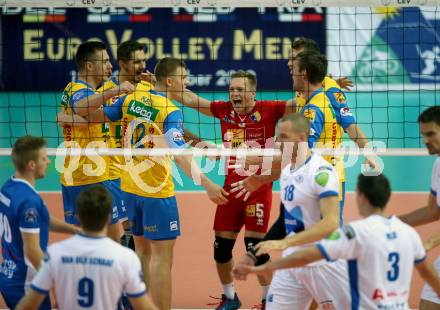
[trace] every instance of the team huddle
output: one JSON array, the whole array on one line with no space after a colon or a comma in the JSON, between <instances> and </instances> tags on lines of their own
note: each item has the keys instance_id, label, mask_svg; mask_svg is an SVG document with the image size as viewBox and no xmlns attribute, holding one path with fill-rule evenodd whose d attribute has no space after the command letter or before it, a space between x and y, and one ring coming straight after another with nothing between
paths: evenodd
<instances>
[{"instance_id":1,"label":"team huddle","mask_svg":"<svg viewBox=\"0 0 440 310\"><path fill-rule=\"evenodd\" d=\"M237 71L230 76L229 101L209 101L188 89L187 66L182 60L170 57L159 59L152 73L146 71L145 46L135 41L122 42L117 50L118 76L112 76L112 65L104 44L94 40L79 45L76 55L79 76L64 89L57 121L62 128L64 148L180 149L210 147L207 143L185 128L184 117L176 102L220 121L223 148L280 148L282 155L272 157L269 164L265 157L228 157L226 161L226 179L221 187L205 175L190 155L134 156L127 150L123 155L90 156L66 154L60 178L64 211L64 222L52 216L35 188L36 179L44 178L49 162L43 138L25 136L16 141L12 153L16 173L2 186L0 194L0 218L2 237L2 262L0 270L0 293L10 309L51 309L51 297L59 309L172 309L172 270L174 246L180 234L180 221L172 174L173 161L196 183L203 187L211 201L217 205L213 226L214 232L213 256L223 291L215 310L238 310L242 304L234 287L234 279L245 280L250 273L256 273L261 287L260 309L407 309L414 266L426 282L421 298L420 310L438 309L440 305L440 257L434 267L426 261L426 251L440 245L440 234L423 242L412 227L440 219L440 158L434 163L432 185L427 206L401 216L386 216L386 207L391 194L391 185L373 158L367 158L366 163L375 176L358 175L356 189L356 203L363 219L350 223L343 223L345 180L343 155L320 155L319 149L339 149L344 132L362 149L369 142L350 110L343 90L353 86L347 78L335 80L327 74L327 59L313 40L298 37L292 43L287 64L291 74L296 98L289 100L256 100L257 76L247 71ZM419 116L420 131L430 154L440 155L440 107L430 107ZM269 229L272 198L272 182L280 179L280 216ZM237 237L244 225L246 253L234 264L232 253ZM49 231L75 234L63 241L48 246ZM283 251L282 258L270 260L271 251Z\"/></svg>"}]
</instances>

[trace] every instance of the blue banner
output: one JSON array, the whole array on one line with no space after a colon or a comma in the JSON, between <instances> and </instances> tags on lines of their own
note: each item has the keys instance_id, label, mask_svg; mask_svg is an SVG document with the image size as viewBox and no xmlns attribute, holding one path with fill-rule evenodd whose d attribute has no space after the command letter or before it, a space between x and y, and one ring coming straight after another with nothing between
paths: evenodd
<instances>
[{"instance_id":1,"label":"blue banner","mask_svg":"<svg viewBox=\"0 0 440 310\"><path fill-rule=\"evenodd\" d=\"M129 39L135 39L147 45L146 52L148 59L147 68L152 71L157 60L166 56L172 56L184 59L190 70L191 77L190 82L192 88L211 91L225 91L231 71L240 69L253 70L257 75L259 82L259 89L276 90L291 90L291 80L286 63L291 40L298 36L306 36L317 41L324 52L326 42L325 21L325 10L320 8L209 8L203 9L191 8L113 8L63 9L2 8L1 22L2 26L1 74L0 89L10 91L28 91L61 90L76 73L74 57L77 46L85 40L98 39L107 44L116 71L116 50L119 43Z\"/></svg>"}]
</instances>

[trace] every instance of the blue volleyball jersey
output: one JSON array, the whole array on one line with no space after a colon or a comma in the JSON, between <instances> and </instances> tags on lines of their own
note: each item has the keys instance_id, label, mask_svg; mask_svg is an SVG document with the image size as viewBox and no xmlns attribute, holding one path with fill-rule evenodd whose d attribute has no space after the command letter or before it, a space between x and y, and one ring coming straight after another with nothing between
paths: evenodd
<instances>
[{"instance_id":1,"label":"blue volleyball jersey","mask_svg":"<svg viewBox=\"0 0 440 310\"><path fill-rule=\"evenodd\" d=\"M29 284L36 272L35 268L31 264L25 257L21 232L28 233L40 233L40 246L43 252L46 250L48 243L48 235L50 220L49 212L41 197L31 184L24 180L12 177L2 187L0 193L0 228L3 260L0 267L0 290L14 290L19 287Z\"/></svg>"}]
</instances>

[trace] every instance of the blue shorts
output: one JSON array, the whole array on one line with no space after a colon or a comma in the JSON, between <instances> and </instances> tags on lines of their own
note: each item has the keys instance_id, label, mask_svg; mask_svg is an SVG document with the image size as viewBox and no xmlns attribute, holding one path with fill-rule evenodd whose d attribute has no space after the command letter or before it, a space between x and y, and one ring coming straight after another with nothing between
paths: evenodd
<instances>
[{"instance_id":1,"label":"blue shorts","mask_svg":"<svg viewBox=\"0 0 440 310\"><path fill-rule=\"evenodd\" d=\"M1 294L6 304L9 309L15 309L15 308L20 300L25 294L24 287L18 288L13 287L15 288L12 288L6 292L2 290ZM51 310L51 304L49 295L47 295L38 309L41 310Z\"/></svg>"},{"instance_id":2,"label":"blue shorts","mask_svg":"<svg viewBox=\"0 0 440 310\"><path fill-rule=\"evenodd\" d=\"M167 198L147 198L122 191L122 196L123 204L126 209L129 222L130 220L132 235L139 236L143 235L146 238L152 240L159 240L174 239L180 236L180 225L177 204L175 196Z\"/></svg>"},{"instance_id":3,"label":"blue shorts","mask_svg":"<svg viewBox=\"0 0 440 310\"><path fill-rule=\"evenodd\" d=\"M119 179L116 179L112 180L108 180L108 186L106 186L106 187L112 195L113 201L112 221L110 222L113 224L122 221L126 220L127 218L126 210L122 202L121 191L121 180Z\"/></svg>"},{"instance_id":4,"label":"blue shorts","mask_svg":"<svg viewBox=\"0 0 440 310\"><path fill-rule=\"evenodd\" d=\"M111 222L113 224L117 223L120 218L126 218L125 212L118 213L120 209L122 212L121 192L120 187L117 186L119 180L113 180L111 181L107 180L102 182L91 184L76 186L66 186L62 185L62 192L64 211L64 217L66 222L72 224L79 224L78 220L76 216L76 203L78 195L85 189L93 185L100 184L107 188L110 193L112 197L113 203Z\"/></svg>"}]
</instances>

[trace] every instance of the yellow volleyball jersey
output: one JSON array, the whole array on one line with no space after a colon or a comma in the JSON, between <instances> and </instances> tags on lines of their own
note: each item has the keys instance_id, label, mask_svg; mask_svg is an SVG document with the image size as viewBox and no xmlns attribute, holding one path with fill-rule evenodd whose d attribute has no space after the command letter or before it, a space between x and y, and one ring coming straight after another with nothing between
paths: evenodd
<instances>
[{"instance_id":1,"label":"yellow volleyball jersey","mask_svg":"<svg viewBox=\"0 0 440 310\"><path fill-rule=\"evenodd\" d=\"M133 93L120 98L111 106L107 106L103 109L107 117L113 121L124 119L127 125L124 131L124 146L129 143L132 148L163 148L170 147L170 138L179 145L183 144L182 113L166 96L151 89L151 84L144 82L140 82ZM130 157L125 156L121 179L121 189L126 192L145 197L154 198L167 198L175 195L172 177L172 161L170 156L157 157L139 156ZM168 131L170 123L174 130Z\"/></svg>"},{"instance_id":2,"label":"yellow volleyball jersey","mask_svg":"<svg viewBox=\"0 0 440 310\"><path fill-rule=\"evenodd\" d=\"M101 182L108 179L106 159L98 156L65 156L64 164L60 182L65 186L77 186ZM64 124L62 130L63 139L65 147L80 148L90 147L91 148L102 147L104 142L102 137L103 135L103 128L102 124L90 124L85 127L81 127L68 124ZM95 94L95 91L91 85L81 80L76 80L68 84L64 90L61 102L61 106L66 114L71 115L74 113L74 104L82 99Z\"/></svg>"},{"instance_id":3,"label":"yellow volleyball jersey","mask_svg":"<svg viewBox=\"0 0 440 310\"><path fill-rule=\"evenodd\" d=\"M326 148L331 148L335 149L339 147L342 141L343 133L343 129L338 122L338 116L332 105L331 101L327 94L325 93L322 87L311 94L300 112L303 115L311 121L311 132L309 138L309 147ZM340 181L345 181L345 175L342 156L336 156L328 155L323 157L336 168Z\"/></svg>"}]
</instances>

